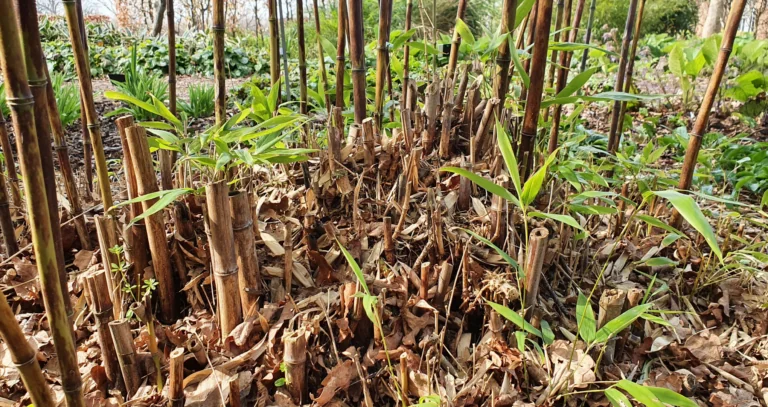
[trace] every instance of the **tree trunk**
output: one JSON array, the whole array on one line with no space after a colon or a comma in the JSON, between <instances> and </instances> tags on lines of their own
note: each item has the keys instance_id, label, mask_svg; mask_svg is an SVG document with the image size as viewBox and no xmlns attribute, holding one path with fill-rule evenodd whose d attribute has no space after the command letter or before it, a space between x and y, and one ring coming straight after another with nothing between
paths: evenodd
<instances>
[{"instance_id":1,"label":"tree trunk","mask_svg":"<svg viewBox=\"0 0 768 407\"><path fill-rule=\"evenodd\" d=\"M707 14L709 7L709 0L701 0L697 1L698 7L698 19L695 32L698 37L702 37L703 28L706 22Z\"/></svg>"},{"instance_id":2,"label":"tree trunk","mask_svg":"<svg viewBox=\"0 0 768 407\"><path fill-rule=\"evenodd\" d=\"M702 29L701 38L707 38L722 31L722 22L725 9L725 0L712 0L709 4L706 21Z\"/></svg>"},{"instance_id":3,"label":"tree trunk","mask_svg":"<svg viewBox=\"0 0 768 407\"><path fill-rule=\"evenodd\" d=\"M157 36L161 34L163 24L163 20L166 9L166 4L165 0L158 0L158 6L156 12L154 21L153 36Z\"/></svg>"},{"instance_id":4,"label":"tree trunk","mask_svg":"<svg viewBox=\"0 0 768 407\"><path fill-rule=\"evenodd\" d=\"M757 7L757 20L755 34L755 38L759 40L763 40L768 39L768 1L764 0L761 5L761 7Z\"/></svg>"}]
</instances>

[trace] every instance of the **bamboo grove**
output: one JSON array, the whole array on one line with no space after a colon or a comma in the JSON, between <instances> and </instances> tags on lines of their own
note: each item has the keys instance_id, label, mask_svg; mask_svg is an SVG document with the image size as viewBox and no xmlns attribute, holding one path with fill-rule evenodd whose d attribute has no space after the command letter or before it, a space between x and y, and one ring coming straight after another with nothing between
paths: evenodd
<instances>
[{"instance_id":1,"label":"bamboo grove","mask_svg":"<svg viewBox=\"0 0 768 407\"><path fill-rule=\"evenodd\" d=\"M581 96L573 86L585 71L594 23L595 0L503 0L491 67L459 59L461 46L475 41L465 21L469 0L459 0L445 67L426 51L436 45L437 35L421 1L406 0L404 27L392 27L393 0L379 0L377 38L365 38L362 0L332 0L338 19L333 68L324 57L318 0L295 0L300 99L292 102L288 71L281 72L281 47L286 47L280 1L267 0L270 93L264 99L263 117L250 133L237 131L248 114L233 113L227 94L225 1L213 0L211 27L215 89L215 123L203 136L219 161L239 150L215 144L236 136L242 146L259 130L268 136L298 122L290 138L279 139L289 152L265 154L258 163L219 164L215 158L185 157L187 147L160 149L152 137L160 134L164 140L190 139L177 107L176 31L173 0L165 0L169 44L168 107L161 102L146 105L160 120L145 123L125 115L115 121L122 157L117 175L105 156L103 124L95 105L81 0L62 0L80 91L86 192L97 186L98 206L84 208L80 178L74 171L41 43L36 1L0 0L0 34L0 57L16 150L0 115L0 141L6 173L0 173L0 223L7 257L31 252L18 244L9 207L24 208L48 324L58 360L59 378L66 406L86 406L73 326L77 316L69 289L75 280L67 271L58 201L64 197L81 248L100 252L101 266L78 282L92 316L107 388L129 402L147 379L139 372L136 330L145 330L156 390L170 406L183 406L188 381L200 382L215 370L197 338L172 346L161 332L210 304L220 346L240 340L246 329L271 332L264 309L267 292L274 293L270 302L298 308L297 286L309 277L314 288L338 279L333 260L350 266L351 286L344 285L345 327L363 354L369 342L384 347L381 371L391 376L387 385L391 400L406 407L419 398L410 393L406 352L391 358L382 324L387 305L408 311L409 288L423 309L438 310L424 322L447 326L456 322L439 314L471 296L472 263L468 246L447 240L464 228L443 221L441 184L455 183L458 210L468 211L485 191L491 193L490 221L482 238L520 269L518 323L495 303L496 293L486 297L490 335L504 342L502 316L523 328L522 343L542 329L541 297L548 284L543 267L549 244L564 250L571 240L564 230L582 227L566 214L543 214L534 208L534 198L542 187L547 168L567 141L565 102L557 99ZM609 99L607 155L620 151L629 104L641 100L632 96L635 66L647 0L630 0L618 58L613 99ZM747 0L733 0L716 63L690 135L677 188L690 191L698 157ZM283 225L281 242L269 242L279 265L270 267L256 247L268 239L259 210L282 206L259 194L262 183L280 182L253 168L266 163L299 187L309 209L298 222L274 215ZM406 298L388 303L380 285L371 295L383 271L359 267L360 243L354 256L345 247L364 237L381 241L381 262L393 269L417 225L409 211L420 211L428 242L401 277L404 288L385 285ZM0 333L35 406L55 406L52 392L5 295L0 295ZM268 353L281 354L285 388L293 404L312 404L310 362L306 359L313 334L293 324L282 332L282 344ZM310 113L307 47L317 47L321 109ZM203 278L190 278L188 257L203 258L212 289L196 304L189 288ZM216 369L226 370L264 353L266 344L235 352ZM426 60L426 80L418 84L409 63L414 57ZM624 296L614 317L605 317L603 303L612 299L607 290L600 298L599 329L623 311ZM343 222L324 222L336 205L353 205ZM610 234L623 234L631 221L618 212ZM230 406L240 405L239 381L228 383ZM415 37L396 49L389 40L396 30ZM558 239L544 226L531 220L537 216L557 222ZM193 212L199 211L205 243L198 246ZM366 44L374 43L375 65L366 67ZM683 215L675 210L669 223L675 228L683 227ZM191 360L204 372L185 377ZM335 257L321 254L318 243L330 252L338 245ZM315 30L317 42L306 44L308 30ZM374 214L358 208L384 205ZM299 116L284 112L295 102ZM359 198L368 187L377 197ZM399 75L393 68L394 60L403 61ZM376 233L364 226L375 217ZM367 90L369 69L376 85ZM57 180L62 180L64 195L57 194ZM555 395L561 390L553 384L546 394ZM352 92L346 107L344 88ZM374 405L365 389L365 405ZM149 274L154 285L144 287Z\"/></svg>"}]
</instances>

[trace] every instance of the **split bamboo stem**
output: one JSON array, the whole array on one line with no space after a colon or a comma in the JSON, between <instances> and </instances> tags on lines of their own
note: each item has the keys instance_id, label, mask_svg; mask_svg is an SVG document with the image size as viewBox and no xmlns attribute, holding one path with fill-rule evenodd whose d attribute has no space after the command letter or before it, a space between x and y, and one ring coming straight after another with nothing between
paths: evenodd
<instances>
[{"instance_id":1,"label":"split bamboo stem","mask_svg":"<svg viewBox=\"0 0 768 407\"><path fill-rule=\"evenodd\" d=\"M306 58L305 37L303 0L296 0L296 17L298 36L298 47L299 69L300 93L299 108L300 106L300 113L306 115L308 111L307 106L308 101L307 98Z\"/></svg>"},{"instance_id":2,"label":"split bamboo stem","mask_svg":"<svg viewBox=\"0 0 768 407\"><path fill-rule=\"evenodd\" d=\"M461 43L461 37L457 30L454 29L449 57L446 79L452 79L454 75L456 68L458 57L459 48ZM464 19L467 7L468 0L459 0L457 10L456 21ZM434 20L432 24L435 24Z\"/></svg>"},{"instance_id":3,"label":"split bamboo stem","mask_svg":"<svg viewBox=\"0 0 768 407\"><path fill-rule=\"evenodd\" d=\"M638 0L630 0L628 13L623 37L618 69L616 76L615 89L620 91L624 89L624 83L626 76L628 55L632 40L637 12L637 6ZM608 144L608 149L611 154L615 153L620 143L622 130L619 126L619 120L622 105L621 101L616 100L613 104Z\"/></svg>"},{"instance_id":4,"label":"split bamboo stem","mask_svg":"<svg viewBox=\"0 0 768 407\"><path fill-rule=\"evenodd\" d=\"M37 351L32 348L16 320L14 313L9 304L5 295L0 292L0 335L10 354L13 362L20 375L32 402L36 406L56 406L55 400L39 365L37 359Z\"/></svg>"},{"instance_id":5,"label":"split bamboo stem","mask_svg":"<svg viewBox=\"0 0 768 407\"><path fill-rule=\"evenodd\" d=\"M366 167L372 167L375 163L376 156L375 155L375 144L374 123L374 119L370 118L366 118L363 122L362 129L363 136L364 156L364 162Z\"/></svg>"},{"instance_id":6,"label":"split bamboo stem","mask_svg":"<svg viewBox=\"0 0 768 407\"><path fill-rule=\"evenodd\" d=\"M539 0L536 23L536 31L534 35L534 46L530 69L530 84L527 96L526 106L521 133L521 138L518 153L521 177L527 179L533 164L533 159L537 129L543 91L545 69L547 61L547 53L552 12L552 0Z\"/></svg>"},{"instance_id":7,"label":"split bamboo stem","mask_svg":"<svg viewBox=\"0 0 768 407\"><path fill-rule=\"evenodd\" d=\"M363 34L364 26L362 1L358 0L347 0L349 36L349 51L352 68L353 101L354 107L354 119L356 124L361 124L366 116L366 108L367 104L366 91L366 71L364 55L364 39Z\"/></svg>"},{"instance_id":8,"label":"split bamboo stem","mask_svg":"<svg viewBox=\"0 0 768 407\"><path fill-rule=\"evenodd\" d=\"M558 72L556 94L560 93L566 86L570 69L572 54L571 52L563 51L560 55L559 64L560 66ZM549 154L555 151L558 145L559 130L562 114L562 105L558 104L554 106L552 125L548 149ZM578 30L581 22L585 0L579 0L571 27L570 39L569 41L573 43L577 41Z\"/></svg>"},{"instance_id":9,"label":"split bamboo stem","mask_svg":"<svg viewBox=\"0 0 768 407\"><path fill-rule=\"evenodd\" d=\"M251 212L249 199L247 191L239 191L229 197L229 201L232 218L233 234L235 241L235 251L238 270L238 277L242 310L248 315L258 310L258 302L262 284L257 254L255 248L255 242L253 226L254 222Z\"/></svg>"},{"instance_id":10,"label":"split bamboo stem","mask_svg":"<svg viewBox=\"0 0 768 407\"><path fill-rule=\"evenodd\" d=\"M213 54L214 64L215 90L215 116L217 125L222 125L226 120L226 95L224 47L225 47L224 39L225 33L224 0L213 0L213 25L212 29L214 37L213 42L214 56Z\"/></svg>"},{"instance_id":11,"label":"split bamboo stem","mask_svg":"<svg viewBox=\"0 0 768 407\"><path fill-rule=\"evenodd\" d=\"M87 287L90 293L91 305L96 321L97 337L101 353L101 357L107 378L111 382L113 386L117 386L120 380L119 366L116 352L112 337L110 333L108 324L113 320L113 304L108 283L107 273L113 274L111 272L100 271L91 275L86 278Z\"/></svg>"},{"instance_id":12,"label":"split bamboo stem","mask_svg":"<svg viewBox=\"0 0 768 407\"><path fill-rule=\"evenodd\" d=\"M326 110L330 114L331 109L330 96L328 92L328 79L325 61L325 54L322 47L321 36L321 27L318 4L318 0L313 0L313 10L317 44L319 64L321 75L321 81L320 86L322 86L322 90L325 97Z\"/></svg>"},{"instance_id":13,"label":"split bamboo stem","mask_svg":"<svg viewBox=\"0 0 768 407\"><path fill-rule=\"evenodd\" d=\"M19 251L18 244L15 234L15 230L12 219L8 199L7 189L5 176L3 172L2 163L0 163L0 228L3 236L6 256L9 257Z\"/></svg>"},{"instance_id":14,"label":"split bamboo stem","mask_svg":"<svg viewBox=\"0 0 768 407\"><path fill-rule=\"evenodd\" d=\"M84 217L79 193L70 160L64 132L62 125L58 108L48 69L46 62L43 66L48 79L46 89L46 100L48 115L54 139L54 150L56 151L60 170L63 179L67 197L70 203L70 213L75 225L76 231L82 248L86 250L90 250L91 246L89 234L86 222Z\"/></svg>"},{"instance_id":15,"label":"split bamboo stem","mask_svg":"<svg viewBox=\"0 0 768 407\"><path fill-rule=\"evenodd\" d=\"M104 153L99 119L95 109L89 62L82 32L79 28L80 20L77 15L77 11L73 0L62 0L69 29L70 39L75 57L75 64L80 86L80 91L84 104L81 108L86 112L87 126L89 137L95 160L99 187L103 206L107 210L113 206L113 201L110 186L109 172ZM90 165L87 160L86 165Z\"/></svg>"},{"instance_id":16,"label":"split bamboo stem","mask_svg":"<svg viewBox=\"0 0 768 407\"><path fill-rule=\"evenodd\" d=\"M290 333L284 337L284 354L283 358L286 368L285 373L286 385L290 394L294 401L301 405L309 401L307 383L306 368L307 348L306 337L302 329Z\"/></svg>"},{"instance_id":17,"label":"split bamboo stem","mask_svg":"<svg viewBox=\"0 0 768 407\"><path fill-rule=\"evenodd\" d=\"M109 278L106 279L107 288L106 293L109 297L110 303L117 304L117 307L110 307L110 311L114 311L114 319L121 318L122 295L121 284L121 277L119 272L113 272L112 268L112 264L119 264L117 256L109 250L117 245L116 224L115 220L110 216L95 216L94 218L104 270L108 273Z\"/></svg>"},{"instance_id":18,"label":"split bamboo stem","mask_svg":"<svg viewBox=\"0 0 768 407\"><path fill-rule=\"evenodd\" d=\"M237 272L238 272L230 207L228 203L228 186L224 180L206 185L206 200L209 223L210 237L209 241L214 279L217 292L217 301L219 321L222 341L226 338L233 329L243 320L239 286Z\"/></svg>"},{"instance_id":19,"label":"split bamboo stem","mask_svg":"<svg viewBox=\"0 0 768 407\"><path fill-rule=\"evenodd\" d=\"M591 0L589 13L586 31L584 42L586 45L590 45L593 30L597 0ZM579 73L585 71L589 52L589 48L587 48L583 51L581 61Z\"/></svg>"},{"instance_id":20,"label":"split bamboo stem","mask_svg":"<svg viewBox=\"0 0 768 407\"><path fill-rule=\"evenodd\" d=\"M376 128L381 130L384 99L384 90L385 82L389 74L389 54L387 44L389 44L392 15L392 0L379 0L379 16L378 39L377 50L376 77L374 117Z\"/></svg>"},{"instance_id":21,"label":"split bamboo stem","mask_svg":"<svg viewBox=\"0 0 768 407\"><path fill-rule=\"evenodd\" d=\"M17 208L22 208L22 198L19 179L16 170L16 162L15 158L16 153L13 149L10 140L6 126L6 121L1 112L0 113L0 148L2 148L3 153L8 169L8 176L11 186L11 195L13 205Z\"/></svg>"},{"instance_id":22,"label":"split bamboo stem","mask_svg":"<svg viewBox=\"0 0 768 407\"><path fill-rule=\"evenodd\" d=\"M526 308L532 308L536 306L541 277L543 272L543 264L547 248L549 236L549 231L545 228L537 228L531 232L527 250L527 256L525 264L525 283L524 287L525 293L525 302Z\"/></svg>"},{"instance_id":23,"label":"split bamboo stem","mask_svg":"<svg viewBox=\"0 0 768 407\"><path fill-rule=\"evenodd\" d=\"M728 18L727 25L722 38L721 47L714 69L692 130L683 164L678 188L685 191L690 189L699 152L708 124L709 116L719 89L731 53L738 28L745 8L746 0L734 0ZM678 229L681 225L682 219L678 211L674 211L671 224Z\"/></svg>"},{"instance_id":24,"label":"split bamboo stem","mask_svg":"<svg viewBox=\"0 0 768 407\"><path fill-rule=\"evenodd\" d=\"M407 43L404 45L403 74L403 83L401 84L402 92L400 103L401 109L409 109L408 100L408 96L410 77L410 47ZM413 0L407 0L405 20L405 31L406 33L411 30Z\"/></svg>"},{"instance_id":25,"label":"split bamboo stem","mask_svg":"<svg viewBox=\"0 0 768 407\"><path fill-rule=\"evenodd\" d=\"M627 93L631 93L635 61L640 34L644 13L646 0L640 0L638 8L632 44L629 56L623 92ZM626 111L627 109L627 102L623 101L621 104L621 108L619 116L619 123L618 128L623 129Z\"/></svg>"},{"instance_id":26,"label":"split bamboo stem","mask_svg":"<svg viewBox=\"0 0 768 407\"><path fill-rule=\"evenodd\" d=\"M48 207L40 153L36 130L33 97L27 78L24 64L19 62L24 60L20 36L19 24L12 12L0 13L0 59L7 95L7 105L11 110L14 127L18 142L21 168L24 181L28 215L41 290L59 363L62 383L66 401L68 406L85 406L84 402L73 333L67 313L68 309L56 261L56 249L53 239L53 232ZM0 10L13 10L14 6L10 0L0 0Z\"/></svg>"},{"instance_id":27,"label":"split bamboo stem","mask_svg":"<svg viewBox=\"0 0 768 407\"><path fill-rule=\"evenodd\" d=\"M627 295L626 290L616 289L608 289L603 292L599 301L599 309L597 322L599 330L609 322L619 317L623 310ZM613 363L617 337L613 337L606 345L604 353L604 360L608 365Z\"/></svg>"},{"instance_id":28,"label":"split bamboo stem","mask_svg":"<svg viewBox=\"0 0 768 407\"><path fill-rule=\"evenodd\" d=\"M343 91L344 89L345 63L346 32L348 32L346 0L338 0L337 47L336 77L335 96L335 106L342 108L344 107L344 100Z\"/></svg>"},{"instance_id":29,"label":"split bamboo stem","mask_svg":"<svg viewBox=\"0 0 768 407\"><path fill-rule=\"evenodd\" d=\"M184 369L184 357L185 349L182 347L177 347L170 354L169 390L168 397L170 402L168 407L183 407L185 403L185 396L183 391Z\"/></svg>"},{"instance_id":30,"label":"split bamboo stem","mask_svg":"<svg viewBox=\"0 0 768 407\"><path fill-rule=\"evenodd\" d=\"M67 279L62 244L55 173L54 169L50 122L47 109L47 88L48 80L39 32L36 4L35 2L15 0L16 10L20 28L22 32L21 37L29 86L34 100L34 113L37 136L42 167L40 169L43 175L53 240L55 249L57 266L68 316L73 314L68 294Z\"/></svg>"},{"instance_id":31,"label":"split bamboo stem","mask_svg":"<svg viewBox=\"0 0 768 407\"><path fill-rule=\"evenodd\" d=\"M108 323L117 355L118 361L126 389L126 398L129 400L137 391L140 383L139 366L136 359L136 352L129 322L126 318Z\"/></svg>"},{"instance_id":32,"label":"split bamboo stem","mask_svg":"<svg viewBox=\"0 0 768 407\"><path fill-rule=\"evenodd\" d=\"M453 80L450 78L445 78L445 91L443 101L443 105L441 134L439 146L439 154L441 158L445 159L449 158L451 142L450 137L451 132L454 103L453 88Z\"/></svg>"},{"instance_id":33,"label":"split bamboo stem","mask_svg":"<svg viewBox=\"0 0 768 407\"><path fill-rule=\"evenodd\" d=\"M137 298L140 296L141 278L142 274L149 264L150 253L145 221L136 222L127 230L123 232L126 256L128 261L133 264L133 275L130 277L131 283L137 286L135 294ZM123 165L129 199L136 199L139 195L138 188L131 151L127 138L127 129L134 125L134 121L132 116L123 116L115 120L123 151ZM129 207L129 215L127 221L129 222L143 213L143 208L141 202L134 202Z\"/></svg>"},{"instance_id":34,"label":"split bamboo stem","mask_svg":"<svg viewBox=\"0 0 768 407\"><path fill-rule=\"evenodd\" d=\"M509 86L510 65L511 61L510 52L510 42L514 33L514 26L516 19L516 13L518 0L505 0L503 5L501 27L502 34L508 33L507 39L499 46L496 61L497 66L494 87L494 97L500 100L496 112L496 117L500 117L501 110L503 109Z\"/></svg>"},{"instance_id":35,"label":"split bamboo stem","mask_svg":"<svg viewBox=\"0 0 768 407\"><path fill-rule=\"evenodd\" d=\"M158 292L160 307L160 320L165 323L172 323L176 318L175 284L172 274L170 257L165 234L165 228L162 210L146 217L145 221L148 245L155 277L159 285ZM137 192L139 196L157 192L158 187L147 140L146 132L143 127L136 125L125 129L137 185ZM156 199L142 201L143 210L146 211L158 201Z\"/></svg>"},{"instance_id":36,"label":"split bamboo stem","mask_svg":"<svg viewBox=\"0 0 768 407\"><path fill-rule=\"evenodd\" d=\"M270 50L270 75L272 88L277 85L280 80L279 43L279 33L277 25L277 9L276 0L268 0L269 26Z\"/></svg>"}]
</instances>

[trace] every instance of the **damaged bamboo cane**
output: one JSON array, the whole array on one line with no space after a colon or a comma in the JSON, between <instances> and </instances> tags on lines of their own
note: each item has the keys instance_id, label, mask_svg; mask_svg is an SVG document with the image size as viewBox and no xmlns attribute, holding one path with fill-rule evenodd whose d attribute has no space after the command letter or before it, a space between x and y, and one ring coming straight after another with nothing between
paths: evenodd
<instances>
[{"instance_id":1,"label":"damaged bamboo cane","mask_svg":"<svg viewBox=\"0 0 768 407\"><path fill-rule=\"evenodd\" d=\"M169 402L169 407L183 407L185 403L185 396L183 391L184 371L184 359L185 349L182 347L177 347L170 353L169 384L169 391L168 396Z\"/></svg>"},{"instance_id":2,"label":"damaged bamboo cane","mask_svg":"<svg viewBox=\"0 0 768 407\"><path fill-rule=\"evenodd\" d=\"M288 333L284 338L284 354L283 358L285 365L285 372L286 386L294 401L301 405L309 401L307 383L306 369L307 349L306 337L303 330L301 329Z\"/></svg>"},{"instance_id":3,"label":"damaged bamboo cane","mask_svg":"<svg viewBox=\"0 0 768 407\"><path fill-rule=\"evenodd\" d=\"M72 328L69 321L64 293L57 267L56 254L46 195L45 184L41 170L42 165L35 125L34 104L33 98L26 75L24 64L18 62L24 60L20 38L20 31L18 23L12 12L0 13L0 63L6 86L7 104L11 111L18 142L21 168L25 186L24 190L28 207L28 216L41 291L59 364L64 395L68 406L85 406L82 390L82 381L79 370ZM13 10L14 6L10 0L0 0L0 10Z\"/></svg>"},{"instance_id":4,"label":"damaged bamboo cane","mask_svg":"<svg viewBox=\"0 0 768 407\"><path fill-rule=\"evenodd\" d=\"M107 379L111 382L113 386L117 386L120 380L120 375L117 355L108 324L113 320L114 308L108 284L107 271L100 271L91 275L86 278L87 287L90 294L91 305L96 321L96 325L97 337L104 369Z\"/></svg>"},{"instance_id":5,"label":"damaged bamboo cane","mask_svg":"<svg viewBox=\"0 0 768 407\"><path fill-rule=\"evenodd\" d=\"M531 231L528 243L527 254L525 265L525 273L524 298L526 308L532 309L536 306L540 283L543 271L543 265L549 238L549 231L545 228L538 228Z\"/></svg>"},{"instance_id":6,"label":"damaged bamboo cane","mask_svg":"<svg viewBox=\"0 0 768 407\"><path fill-rule=\"evenodd\" d=\"M140 378L139 365L136 358L136 352L130 326L130 322L126 319L113 321L108 324L110 330L117 355L118 361L126 389L126 398L129 400L138 390L140 383Z\"/></svg>"},{"instance_id":7,"label":"damaged bamboo cane","mask_svg":"<svg viewBox=\"0 0 768 407\"><path fill-rule=\"evenodd\" d=\"M235 252L234 236L230 211L230 207L228 203L228 187L226 181L219 181L206 185L206 200L210 238L209 242L213 272L216 287L219 324L221 331L221 337L223 341L235 327L243 321L242 308L239 295L238 270Z\"/></svg>"}]
</instances>

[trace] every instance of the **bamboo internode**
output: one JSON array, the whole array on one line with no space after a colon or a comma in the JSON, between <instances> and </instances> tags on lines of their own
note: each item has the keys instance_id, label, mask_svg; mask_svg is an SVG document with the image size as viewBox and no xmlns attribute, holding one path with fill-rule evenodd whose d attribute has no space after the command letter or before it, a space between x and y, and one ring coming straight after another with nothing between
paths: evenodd
<instances>
[{"instance_id":1,"label":"bamboo internode","mask_svg":"<svg viewBox=\"0 0 768 407\"><path fill-rule=\"evenodd\" d=\"M345 59L346 35L348 31L348 27L347 20L348 20L347 11L346 0L338 0L337 45L337 58L335 74L336 74L335 99L335 106L342 108L344 107L344 91Z\"/></svg>"},{"instance_id":2,"label":"bamboo internode","mask_svg":"<svg viewBox=\"0 0 768 407\"><path fill-rule=\"evenodd\" d=\"M364 49L365 45L363 35L364 26L362 1L358 0L347 0L347 4L349 35L349 48L350 60L352 68L352 76L354 111L354 120L356 124L361 124L366 117L367 98L366 93L366 72Z\"/></svg>"},{"instance_id":3,"label":"bamboo internode","mask_svg":"<svg viewBox=\"0 0 768 407\"><path fill-rule=\"evenodd\" d=\"M632 41L637 10L637 6L638 0L630 0L628 13L623 37L618 69L614 89L623 90L626 76L627 65L628 56ZM615 153L620 143L622 130L619 126L622 102L616 99L613 104L608 145L608 149L611 154Z\"/></svg>"},{"instance_id":4,"label":"bamboo internode","mask_svg":"<svg viewBox=\"0 0 768 407\"><path fill-rule=\"evenodd\" d=\"M215 88L215 109L216 125L222 125L226 120L226 84L224 51L225 45L224 39L225 33L224 0L213 0L213 25L212 29L214 36L213 41L214 56L213 54L214 66Z\"/></svg>"}]
</instances>

